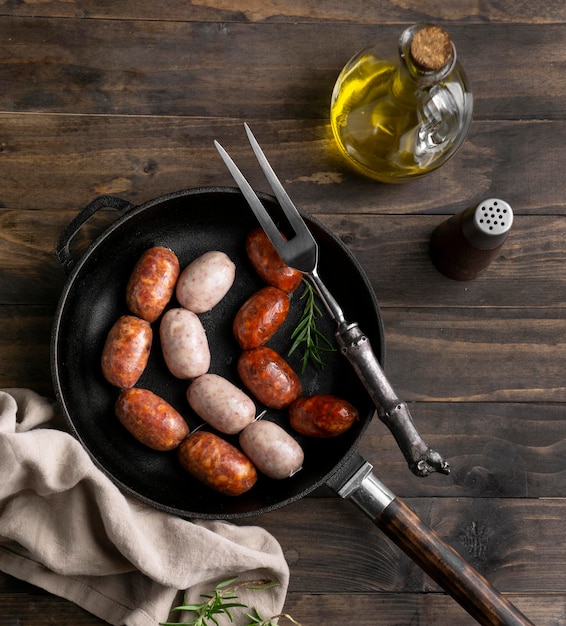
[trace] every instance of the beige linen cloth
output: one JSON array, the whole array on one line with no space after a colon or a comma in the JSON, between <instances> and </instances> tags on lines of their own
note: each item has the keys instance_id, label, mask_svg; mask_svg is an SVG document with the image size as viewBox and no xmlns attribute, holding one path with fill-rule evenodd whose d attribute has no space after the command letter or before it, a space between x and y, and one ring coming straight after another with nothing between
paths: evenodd
<instances>
[{"instance_id":1,"label":"beige linen cloth","mask_svg":"<svg viewBox=\"0 0 566 626\"><path fill-rule=\"evenodd\" d=\"M256 526L241 526L219 521L187 521L154 509L120 491L93 463L79 442L66 431L53 402L29 390L0 389L0 570L69 600L109 623L118 626L155 626L161 621L177 621L179 614L169 615L170 609L182 600L186 590L189 602L200 601L200 593L210 593L216 583L237 576L242 580L268 579L281 583L276 587L257 591L237 590L241 601L257 609L266 618L281 613L286 595L289 573L280 545L268 532ZM245 623L245 616L236 610L234 614L235 624ZM194 619L188 612L182 617Z\"/></svg>"}]
</instances>

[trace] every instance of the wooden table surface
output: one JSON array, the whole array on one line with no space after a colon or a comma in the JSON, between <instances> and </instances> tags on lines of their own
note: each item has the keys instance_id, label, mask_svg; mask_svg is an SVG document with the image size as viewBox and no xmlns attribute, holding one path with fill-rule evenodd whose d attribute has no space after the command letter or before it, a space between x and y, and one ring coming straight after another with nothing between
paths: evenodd
<instances>
[{"instance_id":1,"label":"wooden table surface","mask_svg":"<svg viewBox=\"0 0 566 626\"><path fill-rule=\"evenodd\" d=\"M360 447L382 480L537 625L566 625L566 178L563 164L566 141L566 5L563 0L532 3L500 0L490 2L353 0L349 3L314 0L228 0L88 2L84 0L0 1L0 387L25 387L53 396L49 356L51 323L66 278L53 252L57 237L78 211L100 194L114 194L136 204L188 187L234 184L211 143L217 137L232 151L258 190L269 191L243 138L242 122L250 123L296 204L320 219L346 243L364 268L378 296L385 325L387 374L427 441L451 462L451 475L412 476L386 426L374 419ZM341 66L362 46L418 21L433 21L449 29L475 95L474 123L467 142L448 164L425 179L398 186L381 185L352 173L336 153L329 128L329 98ZM291 582L285 610L303 625L447 625L476 623L351 504L323 491L254 520L279 538L291 568ZM481 278L463 283L445 278L431 266L427 246L432 229L449 215L489 197L501 197L513 206L516 222L501 253ZM103 622L70 603L0 572L0 626L48 624L93 626Z\"/></svg>"}]
</instances>

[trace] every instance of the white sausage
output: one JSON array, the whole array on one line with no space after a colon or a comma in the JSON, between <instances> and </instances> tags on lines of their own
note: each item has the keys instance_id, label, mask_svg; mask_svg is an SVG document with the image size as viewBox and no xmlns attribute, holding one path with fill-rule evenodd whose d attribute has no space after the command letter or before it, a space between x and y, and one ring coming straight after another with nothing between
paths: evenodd
<instances>
[{"instance_id":1,"label":"white sausage","mask_svg":"<svg viewBox=\"0 0 566 626\"><path fill-rule=\"evenodd\" d=\"M205 331L200 320L196 314L186 309L176 308L166 312L162 319L160 327L160 337L163 355L166 364L173 376L182 379L191 379L202 375L207 372L210 366L211 356Z\"/></svg>"},{"instance_id":2,"label":"white sausage","mask_svg":"<svg viewBox=\"0 0 566 626\"><path fill-rule=\"evenodd\" d=\"M216 251L210 251L200 256L183 269L178 279L176 289L176 297L181 306L196 313L203 313L212 309L224 297L231 287L235 279L235 265L224 252Z\"/></svg>"},{"instance_id":3,"label":"white sausage","mask_svg":"<svg viewBox=\"0 0 566 626\"><path fill-rule=\"evenodd\" d=\"M274 479L281 479L289 477L301 469L304 458L303 450L293 437L277 424L267 420L256 420L249 425L240 433L239 442L242 449L259 471Z\"/></svg>"},{"instance_id":4,"label":"white sausage","mask_svg":"<svg viewBox=\"0 0 566 626\"><path fill-rule=\"evenodd\" d=\"M254 420L256 408L254 401L240 389L224 378L216 374L204 374L193 381L187 391L187 399L191 407L200 417L217 430L225 434L235 434L241 431Z\"/></svg>"}]
</instances>

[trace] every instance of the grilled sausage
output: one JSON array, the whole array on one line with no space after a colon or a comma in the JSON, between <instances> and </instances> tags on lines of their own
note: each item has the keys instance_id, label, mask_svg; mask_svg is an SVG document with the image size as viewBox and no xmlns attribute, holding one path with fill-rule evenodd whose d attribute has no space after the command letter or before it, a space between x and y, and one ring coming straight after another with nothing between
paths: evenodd
<instances>
[{"instance_id":1,"label":"grilled sausage","mask_svg":"<svg viewBox=\"0 0 566 626\"><path fill-rule=\"evenodd\" d=\"M251 489L257 480L257 471L253 464L242 452L220 437L212 433L203 431L196 431L182 442L178 450L178 457L182 467L198 480L218 492L230 496L237 496Z\"/></svg>"},{"instance_id":2,"label":"grilled sausage","mask_svg":"<svg viewBox=\"0 0 566 626\"><path fill-rule=\"evenodd\" d=\"M217 430L225 434L235 434L239 432L254 420L256 408L253 400L240 389L226 379L216 374L207 373L197 378L192 382L187 391L187 399L191 407L200 417Z\"/></svg>"},{"instance_id":3,"label":"grilled sausage","mask_svg":"<svg viewBox=\"0 0 566 626\"><path fill-rule=\"evenodd\" d=\"M224 252L216 251L210 251L200 256L183 269L177 282L176 295L178 302L184 307L196 313L203 313L210 310L219 303L229 290L235 279L235 265Z\"/></svg>"},{"instance_id":4,"label":"grilled sausage","mask_svg":"<svg viewBox=\"0 0 566 626\"><path fill-rule=\"evenodd\" d=\"M288 293L292 293L299 285L302 279L302 274L284 263L265 233L262 228L256 228L249 233L246 239L246 252L249 259L258 275L268 284L279 288Z\"/></svg>"},{"instance_id":5,"label":"grilled sausage","mask_svg":"<svg viewBox=\"0 0 566 626\"><path fill-rule=\"evenodd\" d=\"M177 257L172 250L161 246L156 246L145 251L136 264L129 279L126 289L126 302L129 309L133 314L151 323L157 320L172 297L180 270L179 262Z\"/></svg>"},{"instance_id":6,"label":"grilled sausage","mask_svg":"<svg viewBox=\"0 0 566 626\"><path fill-rule=\"evenodd\" d=\"M133 387L141 376L148 362L153 336L152 328L148 322L138 317L130 315L124 315L119 318L112 327L109 332L104 345L101 360L102 372L107 381L118 388L125 389Z\"/></svg>"},{"instance_id":7,"label":"grilled sausage","mask_svg":"<svg viewBox=\"0 0 566 626\"><path fill-rule=\"evenodd\" d=\"M308 397L301 397L294 401L289 408L289 417L292 428L299 433L310 437L325 438L337 436L347 431L359 417L357 409L346 401L331 394L321 394Z\"/></svg>"},{"instance_id":8,"label":"grilled sausage","mask_svg":"<svg viewBox=\"0 0 566 626\"><path fill-rule=\"evenodd\" d=\"M115 412L122 425L141 443L157 451L168 451L177 447L189 434L189 428L185 420L168 402L149 390L138 388L133 388L122 391L115 405Z\"/></svg>"},{"instance_id":9,"label":"grilled sausage","mask_svg":"<svg viewBox=\"0 0 566 626\"><path fill-rule=\"evenodd\" d=\"M283 479L291 476L302 468L304 454L302 449L295 439L276 423L266 420L257 420L248 425L239 435L239 442L242 449L259 471L273 479Z\"/></svg>"},{"instance_id":10,"label":"grilled sausage","mask_svg":"<svg viewBox=\"0 0 566 626\"><path fill-rule=\"evenodd\" d=\"M233 333L241 348L245 350L257 347L267 342L284 322L289 311L290 303L288 294L279 288L271 286L267 286L254 293L241 307L233 320Z\"/></svg>"},{"instance_id":11,"label":"grilled sausage","mask_svg":"<svg viewBox=\"0 0 566 626\"><path fill-rule=\"evenodd\" d=\"M302 387L299 379L296 374L286 361L274 350L264 345L250 350L243 351L239 358L237 368L240 378L249 391L262 403L267 407L275 409L281 409L286 407L302 394Z\"/></svg>"},{"instance_id":12,"label":"grilled sausage","mask_svg":"<svg viewBox=\"0 0 566 626\"><path fill-rule=\"evenodd\" d=\"M211 356L205 331L199 318L195 313L183 308L175 308L167 311L162 318L159 331L163 355L166 364L173 376L182 379L190 379L195 378L207 372L210 366Z\"/></svg>"}]
</instances>

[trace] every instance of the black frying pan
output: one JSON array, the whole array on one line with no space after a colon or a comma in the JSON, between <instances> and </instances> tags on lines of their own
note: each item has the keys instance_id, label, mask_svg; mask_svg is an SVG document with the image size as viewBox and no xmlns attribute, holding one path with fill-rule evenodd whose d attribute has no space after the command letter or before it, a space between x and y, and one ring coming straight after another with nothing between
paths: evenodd
<instances>
[{"instance_id":1,"label":"black frying pan","mask_svg":"<svg viewBox=\"0 0 566 626\"><path fill-rule=\"evenodd\" d=\"M257 223L239 191L231 188L206 188L178 192L135 207L111 195L97 199L79 214L62 235L57 246L58 257L70 275L57 308L52 335L52 374L57 397L69 426L97 464L120 487L156 508L187 518L233 519L263 513L287 504L325 484L355 504L406 553L463 606L479 623L487 625L532 626L531 622L509 602L373 475L371 466L356 453L357 444L374 413L374 406L349 364L339 353L328 353L324 371L311 367L301 376L305 395L330 392L347 399L359 409L361 420L345 434L332 440L313 440L297 437L305 452L304 468L292 478L277 482L262 476L250 491L238 497L223 497L198 483L182 470L174 453L153 452L136 441L119 423L112 409L118 393L101 375L100 358L107 332L120 315L125 313L125 287L136 260L149 246L164 245L176 251L182 266L209 250L223 250L237 265L237 278L231 290L218 306L200 317L207 332L212 358L211 370L239 384L235 366L240 351L230 330L234 315L244 301L263 285L249 264L244 251L245 236ZM375 354L383 362L384 346L382 322L376 298L360 266L339 239L313 219L303 216L320 246L320 275L343 309L347 319L356 320L370 338ZM150 361L138 385L153 390L174 405L194 428L200 421L189 408L185 396L188 383L171 377L161 357L156 325ZM75 264L70 251L72 241L89 218L102 208L115 208L123 214L95 241ZM290 345L289 336L301 312L296 294L288 320L269 344L284 356ZM269 410L266 418L287 426L287 413ZM272 215L278 214L278 205L271 196L260 195ZM330 338L337 329L326 318L320 329ZM299 354L288 361L299 372Z\"/></svg>"},{"instance_id":2,"label":"black frying pan","mask_svg":"<svg viewBox=\"0 0 566 626\"><path fill-rule=\"evenodd\" d=\"M327 353L325 369L310 366L301 378L305 394L331 392L346 399L358 408L362 419L347 434L333 440L315 441L297 437L306 452L303 470L289 480L275 481L262 476L252 491L236 498L219 495L200 484L180 468L175 453L159 453L142 446L123 428L114 415L113 406L118 393L101 375L100 359L103 343L110 327L126 311L125 286L135 263L145 249L158 244L170 247L178 256L182 267L208 250L223 250L237 265L235 284L220 304L201 318L207 333L212 359L211 372L220 374L241 387L235 367L239 351L230 326L237 310L249 296L263 285L248 261L244 247L245 236L258 224L239 191L228 187L185 190L135 207L114 197L100 197L80 213L61 236L57 254L70 275L56 313L52 339L52 367L55 390L70 427L98 465L123 488L157 508L185 517L228 519L266 512L301 497L324 483L354 450L359 438L372 417L375 408L346 360L336 353ZM360 266L341 241L315 220L306 218L321 247L321 273L352 319L358 320L371 335L377 355L384 359L382 322L376 298ZM138 384L164 397L183 414L192 428L202 422L189 408L185 395L189 383L172 378L161 357L157 322L154 326L154 342L149 364ZM75 265L69 251L71 240L91 216L104 207L115 207L123 213L88 249ZM301 313L300 286L292 300L291 313L269 345L285 356L291 344L290 335ZM287 428L287 413L270 410L266 416ZM332 339L335 327L325 315L320 328ZM299 353L287 360L300 373ZM275 212L278 204L269 196L261 197Z\"/></svg>"}]
</instances>

